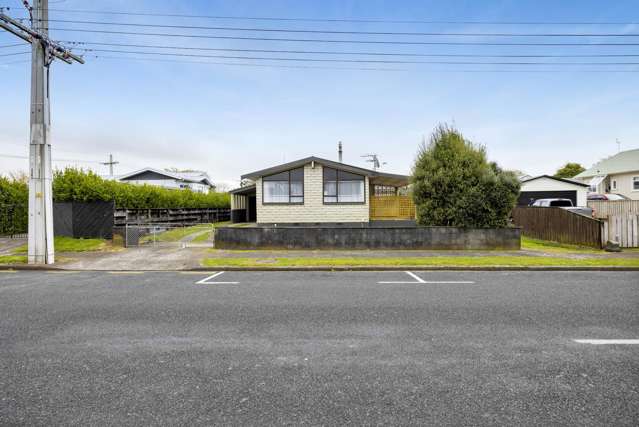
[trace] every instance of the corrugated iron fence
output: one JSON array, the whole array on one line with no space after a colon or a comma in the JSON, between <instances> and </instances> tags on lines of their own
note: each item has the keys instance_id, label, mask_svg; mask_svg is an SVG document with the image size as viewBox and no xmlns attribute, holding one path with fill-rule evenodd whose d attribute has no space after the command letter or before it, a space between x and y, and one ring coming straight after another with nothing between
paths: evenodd
<instances>
[{"instance_id":1,"label":"corrugated iron fence","mask_svg":"<svg viewBox=\"0 0 639 427\"><path fill-rule=\"evenodd\" d=\"M522 227L522 234L529 237L563 243L588 246L602 248L602 221L578 214L559 208L535 207L516 207L513 211L513 221L515 225Z\"/></svg>"}]
</instances>

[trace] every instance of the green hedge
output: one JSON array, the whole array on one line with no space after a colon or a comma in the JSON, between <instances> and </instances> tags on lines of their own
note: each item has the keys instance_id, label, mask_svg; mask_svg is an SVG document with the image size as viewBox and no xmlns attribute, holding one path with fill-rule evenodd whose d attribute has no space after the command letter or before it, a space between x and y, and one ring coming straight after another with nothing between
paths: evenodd
<instances>
[{"instance_id":1,"label":"green hedge","mask_svg":"<svg viewBox=\"0 0 639 427\"><path fill-rule=\"evenodd\" d=\"M199 193L188 190L174 190L148 185L134 185L113 181L105 180L92 172L79 169L69 168L54 172L53 189L54 202L68 202L115 201L116 207L121 208L228 208L230 204L229 194L212 192L208 194ZM27 206L28 201L28 188L25 182L18 180L0 177L0 206L13 205Z\"/></svg>"},{"instance_id":2,"label":"green hedge","mask_svg":"<svg viewBox=\"0 0 639 427\"><path fill-rule=\"evenodd\" d=\"M7 178L0 176L0 235L15 233L26 233L28 225L28 187L26 182L20 180Z\"/></svg>"}]
</instances>

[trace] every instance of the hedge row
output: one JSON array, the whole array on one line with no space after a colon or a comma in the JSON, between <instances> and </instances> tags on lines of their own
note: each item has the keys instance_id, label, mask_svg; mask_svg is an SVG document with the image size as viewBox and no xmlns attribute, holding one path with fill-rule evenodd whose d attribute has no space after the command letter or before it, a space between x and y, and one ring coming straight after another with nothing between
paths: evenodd
<instances>
[{"instance_id":1,"label":"hedge row","mask_svg":"<svg viewBox=\"0 0 639 427\"><path fill-rule=\"evenodd\" d=\"M134 185L103 179L91 171L85 171L80 169L68 168L54 173L53 196L55 202L68 202L115 201L116 207L121 208L225 208L230 206L229 194L212 192L208 194L199 193L188 190L174 190L148 185ZM28 201L28 188L24 181L0 177L0 206L15 205L26 205Z\"/></svg>"}]
</instances>

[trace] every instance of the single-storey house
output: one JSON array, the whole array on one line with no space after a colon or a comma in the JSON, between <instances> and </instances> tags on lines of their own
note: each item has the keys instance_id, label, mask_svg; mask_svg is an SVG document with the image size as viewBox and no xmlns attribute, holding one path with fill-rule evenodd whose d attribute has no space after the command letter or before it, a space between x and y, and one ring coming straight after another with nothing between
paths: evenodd
<instances>
[{"instance_id":1,"label":"single-storey house","mask_svg":"<svg viewBox=\"0 0 639 427\"><path fill-rule=\"evenodd\" d=\"M208 194L208 192L216 189L206 172L197 171L183 172L170 172L147 167L133 172L115 177L118 181L133 184L144 185L144 184L157 186L169 189L189 189L192 191Z\"/></svg>"},{"instance_id":2,"label":"single-storey house","mask_svg":"<svg viewBox=\"0 0 639 427\"><path fill-rule=\"evenodd\" d=\"M231 213L233 222L255 222L262 225L298 225L323 224L370 225L373 221L392 220L414 221L415 209L411 197L405 194L409 183L409 176L393 174L367 169L317 157L309 157L245 174L241 177L243 181L248 181L248 185L231 191Z\"/></svg>"},{"instance_id":3,"label":"single-storey house","mask_svg":"<svg viewBox=\"0 0 639 427\"><path fill-rule=\"evenodd\" d=\"M620 152L597 163L585 171L575 176L575 179L588 184L591 192L600 193L611 193L620 194L634 200L639 200L639 149L634 149Z\"/></svg>"},{"instance_id":4,"label":"single-storey house","mask_svg":"<svg viewBox=\"0 0 639 427\"><path fill-rule=\"evenodd\" d=\"M535 177L527 178L522 180L520 194L518 201L518 206L526 206L537 199L558 198L570 199L575 206L587 206L587 201L588 185L572 179L559 178L548 175L542 175Z\"/></svg>"}]
</instances>

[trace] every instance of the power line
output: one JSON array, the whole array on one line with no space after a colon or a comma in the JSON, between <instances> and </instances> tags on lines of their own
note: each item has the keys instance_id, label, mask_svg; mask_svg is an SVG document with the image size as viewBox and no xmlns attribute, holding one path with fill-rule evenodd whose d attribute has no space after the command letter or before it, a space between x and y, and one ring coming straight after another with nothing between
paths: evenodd
<instances>
[{"instance_id":1,"label":"power line","mask_svg":"<svg viewBox=\"0 0 639 427\"><path fill-rule=\"evenodd\" d=\"M475 69L434 69L420 70L401 68L358 67L312 66L298 65L264 64L211 61L197 61L173 59L167 59L143 57L119 56L110 56L96 55L88 57L96 59L107 59L129 61L140 61L195 64L266 68L307 69L338 70L390 71L397 72L417 71L431 73L539 73L560 73L564 72L573 73L638 73L638 70L618 69L610 69L606 70L596 69L537 69L533 70L529 69L501 69L497 70Z\"/></svg>"},{"instance_id":2,"label":"power line","mask_svg":"<svg viewBox=\"0 0 639 427\"><path fill-rule=\"evenodd\" d=\"M269 17L247 16L204 15L190 14L162 13L139 12L105 11L78 9L55 9L48 9L54 12L89 14L117 15L132 16L162 17L230 20L282 21L289 22L312 22L375 23L400 24L449 24L472 25L635 25L639 22L629 21L606 21L602 22L592 21L508 21L454 20L401 20L366 18L315 18L293 17Z\"/></svg>"},{"instance_id":3,"label":"power line","mask_svg":"<svg viewBox=\"0 0 639 427\"><path fill-rule=\"evenodd\" d=\"M25 54L29 54L32 52L26 51L22 52L16 52L12 53L0 54L0 57L12 56Z\"/></svg>"},{"instance_id":4,"label":"power line","mask_svg":"<svg viewBox=\"0 0 639 427\"><path fill-rule=\"evenodd\" d=\"M0 45L0 48L9 48L14 47L26 45L23 43L17 43L15 44L10 44Z\"/></svg>"},{"instance_id":5,"label":"power line","mask_svg":"<svg viewBox=\"0 0 639 427\"><path fill-rule=\"evenodd\" d=\"M352 40L277 38L257 37L208 35L163 33L135 32L105 30L83 29L59 28L49 28L54 31L87 33L129 35L150 36L177 38L212 39L235 40L260 41L295 42L306 43L326 43L349 44L369 44L392 45L431 45L464 46L586 46L590 47L613 46L639 46L639 43L597 42L588 43L566 42L461 42L439 41L408 41L396 40L392 41L380 40Z\"/></svg>"},{"instance_id":6,"label":"power line","mask_svg":"<svg viewBox=\"0 0 639 427\"><path fill-rule=\"evenodd\" d=\"M101 162L97 161L86 160L74 159L63 159L59 158L61 159L52 159L52 161L57 162L70 162L85 163L89 163L102 164ZM29 159L29 156L19 155L4 154L0 154L0 157L4 158L25 159Z\"/></svg>"},{"instance_id":7,"label":"power line","mask_svg":"<svg viewBox=\"0 0 639 427\"><path fill-rule=\"evenodd\" d=\"M195 26L188 25L151 24L95 21L86 21L55 19L49 19L49 22L53 22L77 24L121 26L130 27L156 28L179 29L206 30L248 32L266 32L310 34L362 35L391 36L442 36L465 37L639 37L638 33L493 33L459 32L409 32L375 31L335 30L294 29L246 27Z\"/></svg>"},{"instance_id":8,"label":"power line","mask_svg":"<svg viewBox=\"0 0 639 427\"><path fill-rule=\"evenodd\" d=\"M484 62L472 61L430 61L388 60L356 59L303 58L272 57L250 56L224 55L214 55L160 52L136 51L130 51L114 49L89 49L93 52L121 53L126 54L153 55L162 56L204 58L269 61L313 62L351 63L394 64L426 64L449 65L556 65L567 66L576 65L592 65L596 66L609 65L639 65L639 62L550 62L528 61L509 62L499 61Z\"/></svg>"},{"instance_id":9,"label":"power line","mask_svg":"<svg viewBox=\"0 0 639 427\"><path fill-rule=\"evenodd\" d=\"M299 50L256 49L218 48L202 47L159 45L116 43L92 42L64 41L63 43L79 46L102 46L125 47L146 48L176 50L201 51L240 52L267 53L302 54L325 55L344 55L367 56L432 57L474 57L497 58L573 58L620 57L639 57L639 54L553 54L454 54L411 53L391 52L333 51ZM95 49L85 49L92 52Z\"/></svg>"}]
</instances>

